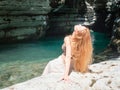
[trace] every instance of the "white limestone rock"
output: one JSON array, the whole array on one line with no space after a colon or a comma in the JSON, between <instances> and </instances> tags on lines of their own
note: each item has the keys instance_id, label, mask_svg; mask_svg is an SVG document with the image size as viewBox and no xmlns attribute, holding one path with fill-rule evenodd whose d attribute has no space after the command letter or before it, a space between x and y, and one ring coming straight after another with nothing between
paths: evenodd
<instances>
[{"instance_id":1,"label":"white limestone rock","mask_svg":"<svg viewBox=\"0 0 120 90\"><path fill-rule=\"evenodd\" d=\"M112 60L106 61L99 63L93 64L89 67L91 71L92 72L90 72L83 74L75 72L72 72L70 75L70 82L60 81L60 79L63 74L61 73L52 73L48 75L44 76L37 77L22 83L17 84L3 89L1 90L120 90L120 59L119 57L117 60Z\"/></svg>"}]
</instances>

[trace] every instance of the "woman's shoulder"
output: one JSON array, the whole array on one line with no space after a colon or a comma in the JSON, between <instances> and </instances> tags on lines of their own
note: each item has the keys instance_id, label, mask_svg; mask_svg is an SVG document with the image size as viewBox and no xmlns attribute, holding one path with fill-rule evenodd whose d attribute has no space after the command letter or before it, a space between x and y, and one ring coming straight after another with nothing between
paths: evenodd
<instances>
[{"instance_id":1,"label":"woman's shoulder","mask_svg":"<svg viewBox=\"0 0 120 90\"><path fill-rule=\"evenodd\" d=\"M65 35L64 42L70 41L70 39L71 35L67 35L66 37Z\"/></svg>"}]
</instances>

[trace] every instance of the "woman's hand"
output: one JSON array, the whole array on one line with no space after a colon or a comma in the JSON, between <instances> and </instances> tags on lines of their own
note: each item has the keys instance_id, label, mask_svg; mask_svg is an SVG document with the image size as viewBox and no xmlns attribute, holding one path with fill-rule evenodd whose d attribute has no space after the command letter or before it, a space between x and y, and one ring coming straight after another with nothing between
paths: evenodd
<instances>
[{"instance_id":1,"label":"woman's hand","mask_svg":"<svg viewBox=\"0 0 120 90\"><path fill-rule=\"evenodd\" d=\"M69 76L64 76L61 78L60 79L58 82L61 81L70 82Z\"/></svg>"},{"instance_id":2,"label":"woman's hand","mask_svg":"<svg viewBox=\"0 0 120 90\"><path fill-rule=\"evenodd\" d=\"M62 76L64 77L60 80L69 81L69 76Z\"/></svg>"}]
</instances>

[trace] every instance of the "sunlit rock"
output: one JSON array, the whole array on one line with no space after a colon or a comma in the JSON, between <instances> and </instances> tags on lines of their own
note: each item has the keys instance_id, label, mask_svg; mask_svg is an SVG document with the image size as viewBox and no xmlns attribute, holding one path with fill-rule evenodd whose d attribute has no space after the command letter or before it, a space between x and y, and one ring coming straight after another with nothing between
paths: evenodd
<instances>
[{"instance_id":1,"label":"sunlit rock","mask_svg":"<svg viewBox=\"0 0 120 90\"><path fill-rule=\"evenodd\" d=\"M22 83L19 83L15 85L2 89L3 90L34 90L41 90L39 89L46 90L77 90L108 90L119 90L120 88L120 83L119 85L120 79L118 76L120 75L120 57L115 60L116 59L114 59L107 61L102 62L90 65L89 70L90 68L90 72L84 74L75 72L72 72L69 77L70 79L70 81L69 82L61 81L60 79L63 74L64 73L53 73L46 75L37 77Z\"/></svg>"}]
</instances>

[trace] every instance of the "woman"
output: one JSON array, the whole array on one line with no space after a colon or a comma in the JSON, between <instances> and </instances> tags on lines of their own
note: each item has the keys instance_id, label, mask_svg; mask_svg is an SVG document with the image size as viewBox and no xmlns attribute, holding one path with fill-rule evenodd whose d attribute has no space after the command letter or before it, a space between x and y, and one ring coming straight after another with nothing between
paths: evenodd
<instances>
[{"instance_id":1,"label":"woman","mask_svg":"<svg viewBox=\"0 0 120 90\"><path fill-rule=\"evenodd\" d=\"M74 30L72 34L65 37L64 40L64 44L62 46L63 51L62 55L61 55L56 59L53 60L48 63L43 73L43 75L47 75L46 74L54 72L55 73L64 73L63 77L61 77L63 78L61 79L66 81L70 79L68 77L70 73L73 70L79 72L84 73L88 71L88 66L92 61L92 53L93 51L91 38L90 34L90 30L84 26L80 25L75 25L74 28Z\"/></svg>"}]
</instances>

